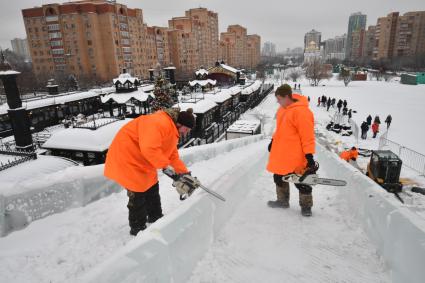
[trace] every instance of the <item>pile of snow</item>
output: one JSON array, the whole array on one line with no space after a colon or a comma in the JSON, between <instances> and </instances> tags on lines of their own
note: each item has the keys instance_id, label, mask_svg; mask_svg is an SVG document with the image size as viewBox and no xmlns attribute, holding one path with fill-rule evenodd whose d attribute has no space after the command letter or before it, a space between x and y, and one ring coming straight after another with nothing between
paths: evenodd
<instances>
[{"instance_id":1,"label":"pile of snow","mask_svg":"<svg viewBox=\"0 0 425 283\"><path fill-rule=\"evenodd\" d=\"M258 129L260 126L260 121L258 120L236 120L227 130L227 132L247 133L255 133Z\"/></svg>"}]
</instances>

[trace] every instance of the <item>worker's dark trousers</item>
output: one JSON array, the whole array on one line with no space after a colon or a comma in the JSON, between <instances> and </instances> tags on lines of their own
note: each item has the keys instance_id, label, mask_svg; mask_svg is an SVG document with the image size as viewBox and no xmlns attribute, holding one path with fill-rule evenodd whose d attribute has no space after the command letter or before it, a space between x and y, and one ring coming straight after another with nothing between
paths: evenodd
<instances>
[{"instance_id":1,"label":"worker's dark trousers","mask_svg":"<svg viewBox=\"0 0 425 283\"><path fill-rule=\"evenodd\" d=\"M299 184L295 184L295 187L298 189L299 193L299 203L301 207L310 207L310 209L313 205L312 192L312 187L309 185ZM283 175L275 174L273 176L274 182L277 186L282 187L283 187L285 182L282 179Z\"/></svg>"},{"instance_id":2,"label":"worker's dark trousers","mask_svg":"<svg viewBox=\"0 0 425 283\"><path fill-rule=\"evenodd\" d=\"M129 212L129 222L130 228L143 230L145 228L146 222L152 223L154 222L163 216L162 212L161 203L159 192L159 184L157 183L154 185L145 192L133 192L128 190L127 195L128 193L129 200L127 205Z\"/></svg>"}]
</instances>

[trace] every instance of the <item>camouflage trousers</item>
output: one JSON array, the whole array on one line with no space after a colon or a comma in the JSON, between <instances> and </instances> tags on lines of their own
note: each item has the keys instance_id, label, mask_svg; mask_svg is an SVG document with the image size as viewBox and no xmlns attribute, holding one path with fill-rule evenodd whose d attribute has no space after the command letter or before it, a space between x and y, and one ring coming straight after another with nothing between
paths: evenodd
<instances>
[{"instance_id":1,"label":"camouflage trousers","mask_svg":"<svg viewBox=\"0 0 425 283\"><path fill-rule=\"evenodd\" d=\"M290 186L288 182L284 182L282 179L282 175L274 174L274 181L276 185L276 188L277 200L285 203L289 203L290 195ZM312 207L313 205L312 191L312 187L308 185L295 184L296 187L299 191L299 205L302 207Z\"/></svg>"}]
</instances>

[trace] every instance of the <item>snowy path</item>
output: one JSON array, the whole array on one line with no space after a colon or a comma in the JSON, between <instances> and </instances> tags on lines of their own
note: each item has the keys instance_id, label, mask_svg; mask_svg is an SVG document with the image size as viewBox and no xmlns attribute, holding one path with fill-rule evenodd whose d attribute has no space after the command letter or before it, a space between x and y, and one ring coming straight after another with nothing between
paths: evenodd
<instances>
[{"instance_id":1,"label":"snowy path","mask_svg":"<svg viewBox=\"0 0 425 283\"><path fill-rule=\"evenodd\" d=\"M314 192L313 218L305 218L300 215L298 200L298 191L291 185L291 208L287 210L279 209L272 209L266 206L266 201L275 197L274 183L270 174L260 170L257 181L252 184L246 199L241 200L241 204L233 216L224 227L206 255L194 271L190 282L348 282L390 282L389 274L375 253L375 249L369 241L357 222L350 216L350 211L344 207L344 200L339 199L337 189L329 187L315 187Z\"/></svg>"}]
</instances>

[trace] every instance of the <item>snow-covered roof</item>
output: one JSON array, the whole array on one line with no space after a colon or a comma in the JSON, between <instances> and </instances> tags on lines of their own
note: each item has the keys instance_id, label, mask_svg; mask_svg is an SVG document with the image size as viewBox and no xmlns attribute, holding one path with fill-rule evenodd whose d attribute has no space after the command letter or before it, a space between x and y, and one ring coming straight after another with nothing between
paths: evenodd
<instances>
[{"instance_id":1,"label":"snow-covered roof","mask_svg":"<svg viewBox=\"0 0 425 283\"><path fill-rule=\"evenodd\" d=\"M220 64L220 66L229 71L235 73L237 73L239 70L235 68L225 64Z\"/></svg>"},{"instance_id":2,"label":"snow-covered roof","mask_svg":"<svg viewBox=\"0 0 425 283\"><path fill-rule=\"evenodd\" d=\"M164 68L164 70L174 70L177 68L173 66L168 67Z\"/></svg>"},{"instance_id":3,"label":"snow-covered roof","mask_svg":"<svg viewBox=\"0 0 425 283\"><path fill-rule=\"evenodd\" d=\"M0 71L0 76L5 75L16 75L21 73L13 70L7 70L5 71Z\"/></svg>"},{"instance_id":4,"label":"snow-covered roof","mask_svg":"<svg viewBox=\"0 0 425 283\"><path fill-rule=\"evenodd\" d=\"M261 81L256 80L253 84L250 85L243 89L241 93L244 94L250 94L256 91L260 88L262 84Z\"/></svg>"},{"instance_id":5,"label":"snow-covered roof","mask_svg":"<svg viewBox=\"0 0 425 283\"><path fill-rule=\"evenodd\" d=\"M117 132L132 119L125 119L100 127L95 130L80 128L69 128L55 133L44 143L43 148L54 149L65 149L77 151L78 150L85 151L102 152L108 149ZM108 118L95 120L98 125L103 122L107 122Z\"/></svg>"},{"instance_id":6,"label":"snow-covered roof","mask_svg":"<svg viewBox=\"0 0 425 283\"><path fill-rule=\"evenodd\" d=\"M28 110L47 106L51 105L62 104L73 101L76 101L93 97L99 96L100 94L113 92L116 88L110 87L109 88L97 89L90 90L85 92L75 92L61 95L61 94L57 95L53 97L47 95L41 98L39 97L33 100L29 99L22 102L22 107ZM7 103L0 105L0 114L6 114L9 108Z\"/></svg>"},{"instance_id":7,"label":"snow-covered roof","mask_svg":"<svg viewBox=\"0 0 425 283\"><path fill-rule=\"evenodd\" d=\"M37 159L24 162L18 165L9 168L0 172L0 184L19 182L39 177L43 175L49 174L55 172L60 171L68 167L76 166L75 162L59 157L38 155ZM0 154L0 158L4 164L6 159L13 160L13 156ZM0 194L4 194L0 187Z\"/></svg>"},{"instance_id":8,"label":"snow-covered roof","mask_svg":"<svg viewBox=\"0 0 425 283\"><path fill-rule=\"evenodd\" d=\"M192 108L194 113L197 114L201 114L206 112L216 107L217 105L216 103L210 100L202 99L204 100L197 100L195 103L195 99L189 99L189 100L174 105L173 108L179 108L183 111L185 111L189 108Z\"/></svg>"},{"instance_id":9,"label":"snow-covered roof","mask_svg":"<svg viewBox=\"0 0 425 283\"><path fill-rule=\"evenodd\" d=\"M227 100L231 99L231 91L228 89L221 89L220 91L215 93L213 92L208 92L204 94L203 95L205 99L214 101L214 102L218 103L222 103L226 101Z\"/></svg>"},{"instance_id":10,"label":"snow-covered roof","mask_svg":"<svg viewBox=\"0 0 425 283\"><path fill-rule=\"evenodd\" d=\"M118 78L113 79L113 84L116 84L116 82L120 82L121 84L125 84L127 81L133 84L138 80L137 78L133 77L128 73L122 73L124 74L120 74Z\"/></svg>"},{"instance_id":11,"label":"snow-covered roof","mask_svg":"<svg viewBox=\"0 0 425 283\"><path fill-rule=\"evenodd\" d=\"M207 85L209 84L214 86L215 84L216 86L217 81L215 80L208 79L204 80L199 80L189 81L189 85L193 87L193 86L198 85L202 86L202 87Z\"/></svg>"},{"instance_id":12,"label":"snow-covered roof","mask_svg":"<svg viewBox=\"0 0 425 283\"><path fill-rule=\"evenodd\" d=\"M248 133L252 133L252 131L256 131L260 125L260 121L258 120L236 120L227 130L227 131L232 132Z\"/></svg>"},{"instance_id":13,"label":"snow-covered roof","mask_svg":"<svg viewBox=\"0 0 425 283\"><path fill-rule=\"evenodd\" d=\"M238 86L234 86L228 89L231 95L235 95L241 92L241 88Z\"/></svg>"},{"instance_id":14,"label":"snow-covered roof","mask_svg":"<svg viewBox=\"0 0 425 283\"><path fill-rule=\"evenodd\" d=\"M195 75L208 75L209 74L208 71L202 68L200 69L195 72Z\"/></svg>"},{"instance_id":15,"label":"snow-covered roof","mask_svg":"<svg viewBox=\"0 0 425 283\"><path fill-rule=\"evenodd\" d=\"M153 97L155 97L152 93L148 93L146 92L142 89L138 89L138 90L132 92L126 93L113 93L106 95L102 97L101 98L102 103L105 103L112 99L114 101L119 104L124 104L133 99L137 100L141 102L147 101L149 97L155 98Z\"/></svg>"}]
</instances>

